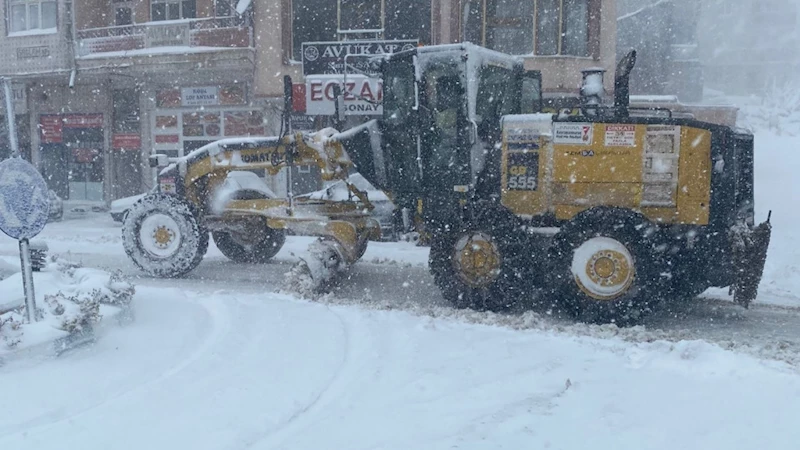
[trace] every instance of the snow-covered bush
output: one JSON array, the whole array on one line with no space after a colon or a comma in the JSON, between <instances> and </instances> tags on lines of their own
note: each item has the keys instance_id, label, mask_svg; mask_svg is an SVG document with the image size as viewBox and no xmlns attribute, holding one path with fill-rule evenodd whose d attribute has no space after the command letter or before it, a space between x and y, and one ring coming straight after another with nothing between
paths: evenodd
<instances>
[{"instance_id":1,"label":"snow-covered bush","mask_svg":"<svg viewBox=\"0 0 800 450\"><path fill-rule=\"evenodd\" d=\"M36 315L39 320L36 324L46 324L54 329L69 333L81 331L102 319L101 304L116 307L128 307L135 292L134 286L123 279L120 273L110 273L94 269L83 268L76 264L53 259L45 271L35 278L35 287L38 298ZM7 348L14 348L22 342L24 333L29 324L23 323L27 308L23 305L0 315L0 339ZM18 276L7 282L0 283L0 293L20 296L21 282Z\"/></svg>"},{"instance_id":2,"label":"snow-covered bush","mask_svg":"<svg viewBox=\"0 0 800 450\"><path fill-rule=\"evenodd\" d=\"M754 97L742 105L740 112L740 123L751 130L768 130L778 135L800 136L800 80L795 80L784 83L774 83L767 89L762 97Z\"/></svg>"}]
</instances>

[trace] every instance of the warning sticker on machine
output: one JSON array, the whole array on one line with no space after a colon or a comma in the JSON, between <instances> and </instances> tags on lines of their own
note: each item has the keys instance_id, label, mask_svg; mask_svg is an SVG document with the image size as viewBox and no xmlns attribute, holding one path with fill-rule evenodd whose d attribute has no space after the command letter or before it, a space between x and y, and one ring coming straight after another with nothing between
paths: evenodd
<instances>
[{"instance_id":1,"label":"warning sticker on machine","mask_svg":"<svg viewBox=\"0 0 800 450\"><path fill-rule=\"evenodd\" d=\"M554 123L553 128L553 142L557 144L568 144L589 145L592 143L593 129L593 125L586 123Z\"/></svg>"},{"instance_id":2,"label":"warning sticker on machine","mask_svg":"<svg viewBox=\"0 0 800 450\"><path fill-rule=\"evenodd\" d=\"M635 125L626 125L617 124L613 125L605 125L605 147L635 147Z\"/></svg>"}]
</instances>

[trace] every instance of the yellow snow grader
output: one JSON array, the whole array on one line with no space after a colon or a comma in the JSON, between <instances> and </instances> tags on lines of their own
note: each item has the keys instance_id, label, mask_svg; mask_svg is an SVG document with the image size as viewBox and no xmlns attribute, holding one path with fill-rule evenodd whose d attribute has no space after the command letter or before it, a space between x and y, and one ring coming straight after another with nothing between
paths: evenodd
<instances>
[{"instance_id":1,"label":"yellow snow grader","mask_svg":"<svg viewBox=\"0 0 800 450\"><path fill-rule=\"evenodd\" d=\"M515 304L561 310L585 321L631 323L658 305L693 297L712 286L730 287L737 302L746 306L756 297L770 237L769 221L756 226L754 205L753 136L747 132L698 120L666 110L639 110L629 107L628 78L636 60L634 51L621 60L616 70L613 105L605 102L601 70L585 71L581 95L581 115L546 115L541 112L541 77L538 71L526 70L520 58L465 44L415 48L384 57L380 63L383 82L383 117L343 133L321 132L232 145L221 142L181 160L160 173L161 192L144 199L128 216L124 229L126 251L140 267L155 275L178 276L196 266L206 248L208 227L224 253L227 241L250 260L271 257L283 241L283 229L295 228L324 237L302 266L311 275L313 289L330 278L331 268L345 267L360 257L368 239L377 236L376 224L368 218L369 200L355 189L350 203L305 205L289 200L242 197L241 189L232 199L213 200L235 188L222 189L236 168L278 167L300 156L317 163L326 177L343 177L348 169L355 170L380 189L430 234L430 269L444 297L456 307L501 310Z\"/></svg>"},{"instance_id":2,"label":"yellow snow grader","mask_svg":"<svg viewBox=\"0 0 800 450\"><path fill-rule=\"evenodd\" d=\"M310 257L305 259L301 270L295 269L300 277L307 276L292 287L309 293L323 286L338 272L362 257L369 239L380 239L380 225L369 215L373 207L366 194L347 182L348 170L352 165L334 130L328 129L312 134L295 133L275 137L221 140L205 146L181 158L169 159L164 155L151 156L151 166L164 168L159 172L157 188L132 206L123 223L123 243L127 254L138 267L152 275L162 277L179 277L194 269L206 253L210 233L221 252L231 260L239 262L265 262L278 253L284 243L287 229L297 234L321 237L309 250ZM334 201L304 197L279 198L254 171L263 170L273 175L292 165L314 165L320 169L323 180L344 180L352 196L348 201Z\"/></svg>"}]
</instances>

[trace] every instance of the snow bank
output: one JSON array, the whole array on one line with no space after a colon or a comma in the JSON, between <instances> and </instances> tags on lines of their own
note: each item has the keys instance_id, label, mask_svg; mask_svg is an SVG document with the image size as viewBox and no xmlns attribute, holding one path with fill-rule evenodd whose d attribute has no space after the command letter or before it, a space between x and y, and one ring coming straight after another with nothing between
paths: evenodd
<instances>
[{"instance_id":1,"label":"snow bank","mask_svg":"<svg viewBox=\"0 0 800 450\"><path fill-rule=\"evenodd\" d=\"M34 287L36 296L38 321L28 324L23 320L26 314L21 274L18 272L0 281L0 295L4 300L0 310L0 361L5 356L48 343L71 334L90 330L93 324L100 322L105 316L113 316L128 308L135 290L132 284L122 280L119 275L108 273L100 270L80 267L75 264L58 261L49 264L43 272L34 273Z\"/></svg>"}]
</instances>

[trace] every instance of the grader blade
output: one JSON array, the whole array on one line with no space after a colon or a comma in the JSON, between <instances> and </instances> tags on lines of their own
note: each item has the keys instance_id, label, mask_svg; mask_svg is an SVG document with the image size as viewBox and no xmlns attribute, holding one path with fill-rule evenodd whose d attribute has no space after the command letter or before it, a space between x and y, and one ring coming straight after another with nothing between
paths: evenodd
<instances>
[{"instance_id":1,"label":"grader blade","mask_svg":"<svg viewBox=\"0 0 800 450\"><path fill-rule=\"evenodd\" d=\"M771 227L769 220L758 226L750 232L740 236L739 245L734 253L735 257L734 266L737 273L735 283L732 287L734 301L747 309L751 302L756 298L759 284L761 280L764 268L771 235Z\"/></svg>"},{"instance_id":2,"label":"grader blade","mask_svg":"<svg viewBox=\"0 0 800 450\"><path fill-rule=\"evenodd\" d=\"M286 273L286 290L307 298L313 298L325 292L340 273L346 270L349 265L344 258L344 252L339 243L331 239L322 238L309 245L307 256L301 258L290 271Z\"/></svg>"}]
</instances>

